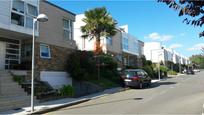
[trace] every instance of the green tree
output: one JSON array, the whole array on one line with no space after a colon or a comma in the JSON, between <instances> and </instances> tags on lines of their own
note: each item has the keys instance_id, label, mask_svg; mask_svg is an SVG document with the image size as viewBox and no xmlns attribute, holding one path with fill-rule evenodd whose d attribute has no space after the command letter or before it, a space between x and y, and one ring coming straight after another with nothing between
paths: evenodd
<instances>
[{"instance_id":1,"label":"green tree","mask_svg":"<svg viewBox=\"0 0 204 115\"><path fill-rule=\"evenodd\" d=\"M190 57L190 59L193 64L193 65L197 65L201 68L204 69L204 56L200 55L194 55Z\"/></svg>"},{"instance_id":2,"label":"green tree","mask_svg":"<svg viewBox=\"0 0 204 115\"><path fill-rule=\"evenodd\" d=\"M95 39L95 52L96 54L100 54L102 52L101 43L101 38L104 37L110 37L115 35L116 33L116 22L107 11L105 7L100 7L102 8L96 8L89 10L85 12L85 19L84 17L83 22L85 22L85 25L81 27L81 30L83 33L82 37L84 38L88 38L90 40Z\"/></svg>"},{"instance_id":3,"label":"green tree","mask_svg":"<svg viewBox=\"0 0 204 115\"><path fill-rule=\"evenodd\" d=\"M183 21L183 23L189 24L194 26L198 26L202 27L202 26L204 23L204 11L203 7L204 5L204 1L202 0L178 0L180 1L176 0L158 0L158 2L162 2L167 4L170 7L168 8L172 8L178 11L179 12L179 16L187 16ZM200 33L199 36L202 37L204 36L204 31Z\"/></svg>"}]
</instances>

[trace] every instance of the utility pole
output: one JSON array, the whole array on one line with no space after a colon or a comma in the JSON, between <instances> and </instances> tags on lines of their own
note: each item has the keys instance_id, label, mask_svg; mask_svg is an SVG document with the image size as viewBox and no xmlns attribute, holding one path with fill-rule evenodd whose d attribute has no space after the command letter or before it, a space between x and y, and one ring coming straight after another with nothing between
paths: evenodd
<instances>
[{"instance_id":1,"label":"utility pole","mask_svg":"<svg viewBox=\"0 0 204 115\"><path fill-rule=\"evenodd\" d=\"M179 73L181 73L181 57L179 57Z\"/></svg>"}]
</instances>

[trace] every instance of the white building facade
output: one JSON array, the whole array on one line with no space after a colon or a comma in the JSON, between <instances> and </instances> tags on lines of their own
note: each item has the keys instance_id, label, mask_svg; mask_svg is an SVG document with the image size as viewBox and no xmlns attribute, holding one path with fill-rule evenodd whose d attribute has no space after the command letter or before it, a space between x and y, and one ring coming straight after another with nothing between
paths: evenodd
<instances>
[{"instance_id":1,"label":"white building facade","mask_svg":"<svg viewBox=\"0 0 204 115\"><path fill-rule=\"evenodd\" d=\"M37 0L3 0L2 2L1 0L0 11L0 50L0 70L3 69L9 69L12 64L20 64L21 60L21 40L26 39L32 39L33 17L34 18L38 15L39 11L39 1ZM36 36L38 36L38 26L36 26Z\"/></svg>"},{"instance_id":2,"label":"white building facade","mask_svg":"<svg viewBox=\"0 0 204 115\"><path fill-rule=\"evenodd\" d=\"M189 59L187 57L183 56L175 51L176 50L173 50L169 48L164 47L160 44L162 43L156 42L146 42L144 45L144 54L147 60L151 60L153 63L157 63L162 61L164 65L165 65L167 61L172 62L175 64L183 64L188 65L189 63Z\"/></svg>"}]
</instances>

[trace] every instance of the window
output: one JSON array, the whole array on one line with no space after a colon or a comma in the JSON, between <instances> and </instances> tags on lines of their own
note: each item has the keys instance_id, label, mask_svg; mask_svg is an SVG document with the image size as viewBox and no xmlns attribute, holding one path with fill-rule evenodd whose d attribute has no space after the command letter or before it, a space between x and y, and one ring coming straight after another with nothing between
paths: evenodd
<instances>
[{"instance_id":1,"label":"window","mask_svg":"<svg viewBox=\"0 0 204 115\"><path fill-rule=\"evenodd\" d=\"M73 37L73 22L70 20L63 19L63 36L65 40L71 40Z\"/></svg>"},{"instance_id":2,"label":"window","mask_svg":"<svg viewBox=\"0 0 204 115\"><path fill-rule=\"evenodd\" d=\"M123 49L128 50L129 49L128 46L128 38L124 37L122 39L122 45Z\"/></svg>"},{"instance_id":3,"label":"window","mask_svg":"<svg viewBox=\"0 0 204 115\"><path fill-rule=\"evenodd\" d=\"M14 13L11 13L11 23L14 24L21 26L24 26L24 16Z\"/></svg>"},{"instance_id":4,"label":"window","mask_svg":"<svg viewBox=\"0 0 204 115\"><path fill-rule=\"evenodd\" d=\"M108 45L112 45L113 43L112 38L111 37L107 37L107 43Z\"/></svg>"},{"instance_id":5,"label":"window","mask_svg":"<svg viewBox=\"0 0 204 115\"><path fill-rule=\"evenodd\" d=\"M13 0L13 5L12 10L20 13L24 14L24 2L19 0Z\"/></svg>"},{"instance_id":6,"label":"window","mask_svg":"<svg viewBox=\"0 0 204 115\"><path fill-rule=\"evenodd\" d=\"M12 4L11 19L11 23L17 25L29 28L32 28L33 26L33 18L35 18L38 14L38 12L37 7L26 3L26 2L19 0L13 0ZM36 27L35 29L37 29L37 26ZM37 23L35 24L37 25Z\"/></svg>"},{"instance_id":7,"label":"window","mask_svg":"<svg viewBox=\"0 0 204 115\"><path fill-rule=\"evenodd\" d=\"M40 57L43 58L51 58L50 51L50 49L48 45L42 44L40 46Z\"/></svg>"},{"instance_id":8,"label":"window","mask_svg":"<svg viewBox=\"0 0 204 115\"><path fill-rule=\"evenodd\" d=\"M27 17L26 18L26 27L31 28L33 28L33 18Z\"/></svg>"},{"instance_id":9,"label":"window","mask_svg":"<svg viewBox=\"0 0 204 115\"><path fill-rule=\"evenodd\" d=\"M34 5L27 4L27 14L33 16L37 16L37 7L33 6Z\"/></svg>"},{"instance_id":10,"label":"window","mask_svg":"<svg viewBox=\"0 0 204 115\"><path fill-rule=\"evenodd\" d=\"M38 15L37 11L37 7L33 6L34 5L27 4L27 10L26 23L26 27L29 28L33 28L33 18L37 17L37 13ZM35 26L36 28L35 29L37 30L37 22Z\"/></svg>"}]
</instances>

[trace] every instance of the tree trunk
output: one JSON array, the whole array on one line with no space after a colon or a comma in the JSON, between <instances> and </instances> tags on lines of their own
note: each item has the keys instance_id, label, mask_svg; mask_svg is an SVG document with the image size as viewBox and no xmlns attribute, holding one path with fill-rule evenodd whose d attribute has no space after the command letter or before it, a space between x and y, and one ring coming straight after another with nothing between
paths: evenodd
<instances>
[{"instance_id":1,"label":"tree trunk","mask_svg":"<svg viewBox=\"0 0 204 115\"><path fill-rule=\"evenodd\" d=\"M100 37L98 37L96 38L95 47L95 54L97 54L97 55L101 53L102 53L102 47L99 45L101 45L100 41Z\"/></svg>"}]
</instances>

